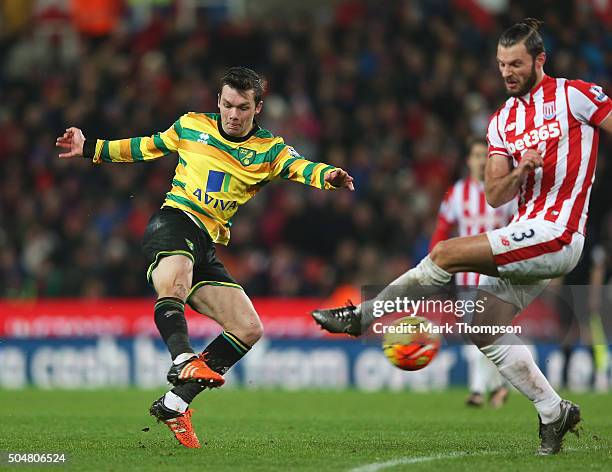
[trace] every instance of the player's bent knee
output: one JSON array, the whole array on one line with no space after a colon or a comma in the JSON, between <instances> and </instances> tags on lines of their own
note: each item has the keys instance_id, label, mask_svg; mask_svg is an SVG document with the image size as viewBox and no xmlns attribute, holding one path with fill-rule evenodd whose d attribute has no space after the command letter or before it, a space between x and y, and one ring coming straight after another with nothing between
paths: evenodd
<instances>
[{"instance_id":1,"label":"player's bent knee","mask_svg":"<svg viewBox=\"0 0 612 472\"><path fill-rule=\"evenodd\" d=\"M253 312L243 318L242 318L240 324L228 330L239 337L242 341L252 347L263 335L263 326L256 312Z\"/></svg>"},{"instance_id":2,"label":"player's bent knee","mask_svg":"<svg viewBox=\"0 0 612 472\"><path fill-rule=\"evenodd\" d=\"M227 313L227 316L219 317L213 317L222 327L226 331L230 332L241 340L245 344L252 346L263 336L263 326L257 313L253 309L245 310L243 306L239 311L235 311L231 313ZM194 306L193 299L191 299L190 303L192 307L201 313L206 313L206 310L201 310Z\"/></svg>"}]
</instances>

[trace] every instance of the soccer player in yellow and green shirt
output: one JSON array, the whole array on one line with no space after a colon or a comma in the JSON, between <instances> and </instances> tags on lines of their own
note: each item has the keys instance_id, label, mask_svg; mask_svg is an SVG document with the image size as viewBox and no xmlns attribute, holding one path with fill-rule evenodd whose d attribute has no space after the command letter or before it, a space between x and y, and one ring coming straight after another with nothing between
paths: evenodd
<instances>
[{"instance_id":1,"label":"soccer player in yellow and green shirt","mask_svg":"<svg viewBox=\"0 0 612 472\"><path fill-rule=\"evenodd\" d=\"M58 139L56 145L63 149L60 158L86 157L96 163L151 161L177 151L179 157L172 185L161 208L152 217L145 231L143 249L149 264L147 275L158 295L154 311L156 324L173 360L167 378L175 387L151 405L150 413L168 425L180 442L187 447L201 447L191 425L189 404L204 388L222 386L225 372L245 355L262 334L261 322L250 300L215 255L215 243L229 244L231 219L239 207L250 199L268 182L280 178L291 180L321 189L347 188L354 191L353 178L344 170L304 159L281 139L258 126L254 117L262 111L264 87L262 78L249 68L233 67L221 77L218 101L219 113L188 113L182 116L167 130L150 136L116 140L86 140L80 128L71 127ZM184 312L184 303L218 322L224 331L206 347L203 353L196 355L190 344Z\"/></svg>"}]
</instances>

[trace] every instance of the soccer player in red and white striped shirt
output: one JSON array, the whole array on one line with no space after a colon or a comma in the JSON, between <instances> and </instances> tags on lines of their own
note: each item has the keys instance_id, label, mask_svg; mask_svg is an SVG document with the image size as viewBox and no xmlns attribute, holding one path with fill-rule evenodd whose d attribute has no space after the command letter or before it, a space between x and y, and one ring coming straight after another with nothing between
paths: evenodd
<instances>
[{"instance_id":1,"label":"soccer player in red and white striped shirt","mask_svg":"<svg viewBox=\"0 0 612 472\"><path fill-rule=\"evenodd\" d=\"M468 155L466 160L468 176L459 180L449 188L440 206L436 226L430 241L430 251L440 242L448 239L454 234L461 236L468 236L482 233L500 228L508 224L516 210L516 198L495 209L486 202L484 178L488 152L487 140L483 139L472 139L468 144ZM466 401L467 406L480 406L484 405L484 394L491 391L490 404L496 408L502 406L509 392L494 365L472 345L468 345L464 351L468 367L468 385L470 393ZM454 274L456 285L474 287L479 284L480 274L475 272L462 272Z\"/></svg>"},{"instance_id":2,"label":"soccer player in red and white striped shirt","mask_svg":"<svg viewBox=\"0 0 612 472\"><path fill-rule=\"evenodd\" d=\"M484 175L488 151L487 142L483 139L472 139L468 144L468 155L466 161L468 172L468 176L459 180L448 189L440 206L436 226L430 241L430 251L440 242L449 239L454 233L458 236L469 236L500 228L507 225L516 211L516 203L515 199L497 208L490 206L486 200L484 182ZM481 275L473 272L455 273L455 284L463 286L477 286Z\"/></svg>"},{"instance_id":3,"label":"soccer player in red and white striped shirt","mask_svg":"<svg viewBox=\"0 0 612 472\"><path fill-rule=\"evenodd\" d=\"M485 174L485 192L488 203L497 208L519 195L518 212L508 226L479 235L460 237L441 242L414 268L402 275L373 299L359 305L314 311L312 315L321 326L329 331L360 335L374 320L374 306L399 295L420 297L428 286L442 286L450 282L452 275L459 272L476 272L483 274L478 287L494 295L480 299L485 302L484 313L475 313L472 324L481 327L511 325L513 318L541 292L551 279L567 274L576 266L582 252L589 197L594 176L600 128L612 134L612 102L599 86L581 81L549 77L543 71L546 55L538 20L526 19L517 23L502 33L497 46L497 62L509 99L493 116L488 130L489 156ZM533 402L539 416L541 441L538 453L543 456L560 452L563 436L574 429L580 420L580 407L560 398L537 366L529 350L515 334L472 334L471 339L497 367L502 376Z\"/></svg>"}]
</instances>

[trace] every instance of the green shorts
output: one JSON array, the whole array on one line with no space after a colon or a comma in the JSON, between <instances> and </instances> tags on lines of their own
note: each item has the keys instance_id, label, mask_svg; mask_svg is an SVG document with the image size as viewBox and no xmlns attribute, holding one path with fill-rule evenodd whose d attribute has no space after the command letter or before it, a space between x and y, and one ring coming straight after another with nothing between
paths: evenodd
<instances>
[{"instance_id":1,"label":"green shorts","mask_svg":"<svg viewBox=\"0 0 612 472\"><path fill-rule=\"evenodd\" d=\"M216 256L215 245L210 236L206 231L200 228L181 210L169 207L163 207L151 217L144 234L143 243L143 251L149 265L147 272L147 280L152 283L151 274L161 259L166 256L175 255L183 255L190 258L194 264L192 286L188 298L200 287L206 285L220 285L243 289L231 276L225 267Z\"/></svg>"}]
</instances>

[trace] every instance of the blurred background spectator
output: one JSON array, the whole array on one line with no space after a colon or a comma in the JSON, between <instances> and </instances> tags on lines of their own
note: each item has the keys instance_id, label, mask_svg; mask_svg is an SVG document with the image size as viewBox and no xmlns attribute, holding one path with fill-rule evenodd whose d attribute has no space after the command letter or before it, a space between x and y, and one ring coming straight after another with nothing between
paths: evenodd
<instances>
[{"instance_id":1,"label":"blurred background spectator","mask_svg":"<svg viewBox=\"0 0 612 472\"><path fill-rule=\"evenodd\" d=\"M462 165L467 137L484 135L489 116L505 99L495 60L496 39L502 30L526 15L541 18L549 58L544 70L553 75L596 82L612 93L612 2L591 1L423 0L361 0L292 2L264 0L5 0L0 3L0 297L139 296L153 293L147 285L140 241L149 216L162 202L176 164L175 155L149 164L91 166L90 162L59 161L54 140L69 125L81 126L88 138L102 137L111 139L152 134L171 125L178 116L189 111L216 111L217 75L229 65L246 65L266 75L269 87L260 124L293 145L303 156L347 168L356 180L356 194L311 191L291 184L269 186L237 213L229 249L219 247L220 258L251 296L324 296L366 283L386 283L424 256L440 199ZM612 237L612 195L606 186L611 180L611 139L603 135L600 145L599 173L592 197L589 239L607 245Z\"/></svg>"}]
</instances>

